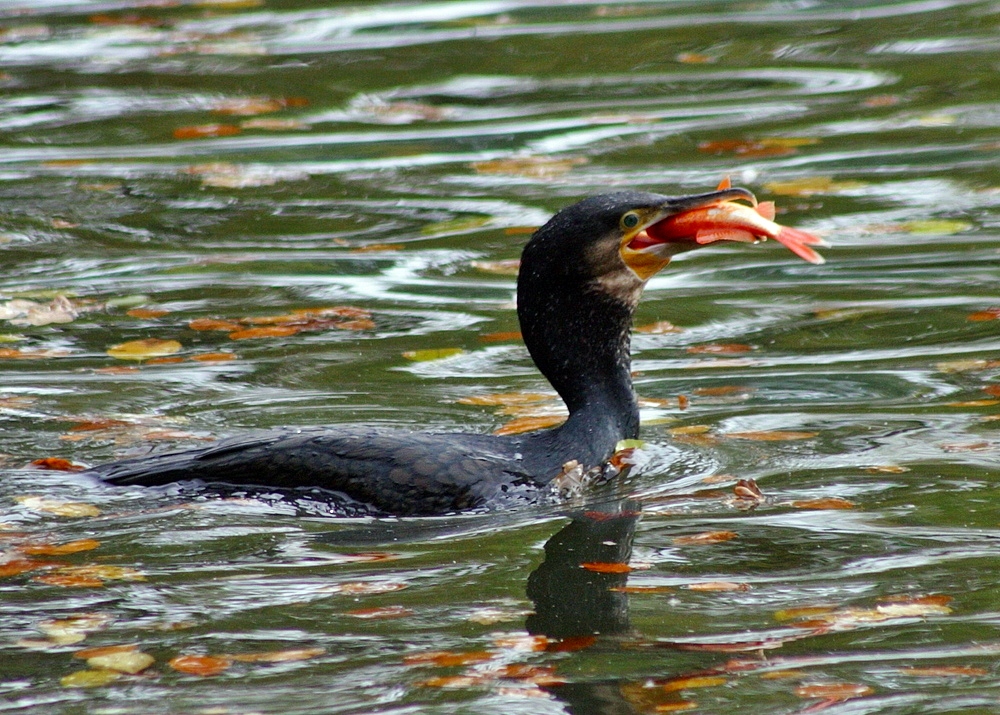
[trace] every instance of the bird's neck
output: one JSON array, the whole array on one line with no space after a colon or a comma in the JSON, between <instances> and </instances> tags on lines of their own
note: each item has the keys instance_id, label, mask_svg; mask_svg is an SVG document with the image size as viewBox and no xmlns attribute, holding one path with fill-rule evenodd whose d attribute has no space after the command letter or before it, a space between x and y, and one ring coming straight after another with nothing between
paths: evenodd
<instances>
[{"instance_id":1,"label":"bird's neck","mask_svg":"<svg viewBox=\"0 0 1000 715\"><path fill-rule=\"evenodd\" d=\"M575 459L588 466L599 464L609 457L618 441L638 436L639 414L630 374L630 330L634 304L620 300L599 289L583 291L564 291L553 285L549 290L533 292L533 296L544 300L519 305L519 315L525 343L542 374L548 379L568 407L570 414L567 423L548 434L553 459Z\"/></svg>"}]
</instances>

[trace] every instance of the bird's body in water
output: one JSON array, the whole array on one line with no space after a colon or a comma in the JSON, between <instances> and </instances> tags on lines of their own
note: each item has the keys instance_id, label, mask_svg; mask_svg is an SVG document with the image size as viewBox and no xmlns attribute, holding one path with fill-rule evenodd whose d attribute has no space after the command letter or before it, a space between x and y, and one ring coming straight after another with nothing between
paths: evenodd
<instances>
[{"instance_id":1,"label":"bird's body in water","mask_svg":"<svg viewBox=\"0 0 1000 715\"><path fill-rule=\"evenodd\" d=\"M113 484L152 486L197 479L205 483L285 489L319 488L354 502L373 513L405 515L439 514L539 498L566 471L601 473L620 441L638 437L639 413L630 375L630 332L632 316L646 281L680 252L714 240L773 237L801 255L820 242L813 236L773 224L765 211L732 202L741 199L757 203L750 191L726 187L712 193L682 197L625 191L591 197L562 210L536 232L524 249L518 280L518 314L524 340L534 362L566 403L570 414L563 426L524 435L504 436L457 433L418 433L357 426L270 430L227 439L199 449L163 453L94 467L89 473Z\"/></svg>"}]
</instances>

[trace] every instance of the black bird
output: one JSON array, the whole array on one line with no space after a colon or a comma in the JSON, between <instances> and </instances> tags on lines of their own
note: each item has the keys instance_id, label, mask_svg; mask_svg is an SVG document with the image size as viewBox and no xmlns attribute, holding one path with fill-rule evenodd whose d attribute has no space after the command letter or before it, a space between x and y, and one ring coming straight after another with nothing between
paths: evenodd
<instances>
[{"instance_id":1,"label":"black bird","mask_svg":"<svg viewBox=\"0 0 1000 715\"><path fill-rule=\"evenodd\" d=\"M523 339L535 363L570 409L566 423L553 429L513 437L458 433L416 433L359 426L270 430L227 439L199 449L169 452L97 466L87 472L113 485L155 485L191 480L219 484L287 489L317 488L336 493L373 514L431 515L533 499L552 492L553 481L568 473L596 473L604 469L620 441L638 437L639 413L630 375L630 331L633 314L646 281L680 252L719 239L747 240L770 236L795 249L820 243L815 237L774 224L766 211L731 202L744 199L758 206L751 191L728 187L710 193L681 197L626 191L593 196L561 210L535 233L523 251L517 286L517 308Z\"/></svg>"}]
</instances>

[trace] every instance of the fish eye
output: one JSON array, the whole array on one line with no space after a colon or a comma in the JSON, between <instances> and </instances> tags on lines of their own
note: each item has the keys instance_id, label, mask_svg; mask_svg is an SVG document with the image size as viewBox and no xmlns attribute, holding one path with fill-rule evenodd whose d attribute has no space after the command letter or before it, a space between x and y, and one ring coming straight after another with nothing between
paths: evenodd
<instances>
[{"instance_id":1,"label":"fish eye","mask_svg":"<svg viewBox=\"0 0 1000 715\"><path fill-rule=\"evenodd\" d=\"M639 225L640 221L640 217L636 212L630 211L623 215L620 222L621 226L626 229L632 229Z\"/></svg>"}]
</instances>

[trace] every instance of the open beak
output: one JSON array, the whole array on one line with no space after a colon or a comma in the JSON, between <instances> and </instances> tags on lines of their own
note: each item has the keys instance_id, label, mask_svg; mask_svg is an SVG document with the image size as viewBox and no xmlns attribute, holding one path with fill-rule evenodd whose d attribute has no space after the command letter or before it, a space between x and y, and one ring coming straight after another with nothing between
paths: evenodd
<instances>
[{"instance_id":1,"label":"open beak","mask_svg":"<svg viewBox=\"0 0 1000 715\"><path fill-rule=\"evenodd\" d=\"M714 192L669 200L651 214L641 227L625 236L620 249L623 260L642 280L646 280L669 263L672 255L718 241L756 242L772 238L784 245L801 258L817 265L825 261L811 246L828 246L820 237L810 233L774 223L775 207L773 202L758 202L748 189L726 187ZM750 206L735 202L741 200L750 202Z\"/></svg>"}]
</instances>

